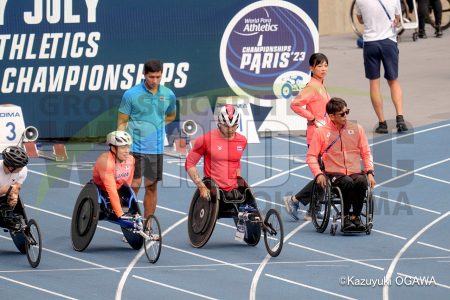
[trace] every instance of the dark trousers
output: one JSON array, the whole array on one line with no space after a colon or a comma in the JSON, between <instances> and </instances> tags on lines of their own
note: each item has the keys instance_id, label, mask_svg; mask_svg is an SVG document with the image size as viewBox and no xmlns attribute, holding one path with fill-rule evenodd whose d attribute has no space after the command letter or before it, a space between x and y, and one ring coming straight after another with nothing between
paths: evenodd
<instances>
[{"instance_id":1,"label":"dark trousers","mask_svg":"<svg viewBox=\"0 0 450 300\"><path fill-rule=\"evenodd\" d=\"M425 28L425 22L430 12L429 11L429 7L431 6L433 10L435 19L435 23L436 27L441 25L442 15L442 5L440 1L441 0L418 0L418 12L419 30L424 30Z\"/></svg>"},{"instance_id":2,"label":"dark trousers","mask_svg":"<svg viewBox=\"0 0 450 300\"><path fill-rule=\"evenodd\" d=\"M314 183L314 180L312 180L299 191L295 196L295 198L305 206L307 206L311 201L312 192L312 188Z\"/></svg>"},{"instance_id":3,"label":"dark trousers","mask_svg":"<svg viewBox=\"0 0 450 300\"><path fill-rule=\"evenodd\" d=\"M348 176L340 174L327 174L331 181L332 185L339 187L342 193L343 200L344 204L343 210L345 215L349 215L351 208L353 215L358 216L360 215L363 206L367 188L368 188L368 185L365 174L353 174Z\"/></svg>"}]
</instances>

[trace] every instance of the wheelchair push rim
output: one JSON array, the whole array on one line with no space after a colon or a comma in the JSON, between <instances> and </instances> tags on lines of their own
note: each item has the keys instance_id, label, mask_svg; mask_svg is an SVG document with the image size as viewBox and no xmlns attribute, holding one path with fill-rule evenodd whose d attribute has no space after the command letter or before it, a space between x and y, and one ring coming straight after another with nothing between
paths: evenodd
<instances>
[{"instance_id":1,"label":"wheelchair push rim","mask_svg":"<svg viewBox=\"0 0 450 300\"><path fill-rule=\"evenodd\" d=\"M264 219L264 240L266 249L271 257L277 257L281 252L283 246L284 238L284 231L283 226L280 215L278 211L272 208L267 213Z\"/></svg>"},{"instance_id":2,"label":"wheelchair push rim","mask_svg":"<svg viewBox=\"0 0 450 300\"><path fill-rule=\"evenodd\" d=\"M26 253L28 261L32 268L36 268L39 264L41 259L42 247L42 239L39 226L35 220L32 219L27 222L27 229L25 230L26 242Z\"/></svg>"},{"instance_id":3,"label":"wheelchair push rim","mask_svg":"<svg viewBox=\"0 0 450 300\"><path fill-rule=\"evenodd\" d=\"M162 245L162 236L160 224L156 216L152 215L148 215L146 219L144 226L144 233L150 238L144 238L144 250L149 262L153 264L157 262L160 256Z\"/></svg>"},{"instance_id":4,"label":"wheelchair push rim","mask_svg":"<svg viewBox=\"0 0 450 300\"><path fill-rule=\"evenodd\" d=\"M188 233L191 245L196 248L201 248L207 243L214 230L219 211L219 206L217 198L216 200L217 192L215 190L215 196L212 192L210 197L206 199L201 198L198 189L194 195L190 207L188 217ZM207 186L211 189L211 182L207 181L204 181Z\"/></svg>"},{"instance_id":5,"label":"wheelchair push rim","mask_svg":"<svg viewBox=\"0 0 450 300\"><path fill-rule=\"evenodd\" d=\"M97 187L93 183L88 183L81 191L76 203L72 217L71 231L72 245L75 251L82 251L86 249L90 243L95 233L99 217L99 204L96 199L98 199Z\"/></svg>"},{"instance_id":6,"label":"wheelchair push rim","mask_svg":"<svg viewBox=\"0 0 450 300\"><path fill-rule=\"evenodd\" d=\"M326 186L323 192L321 192L315 180L312 189L312 200L310 205L312 205L311 209L312 215L312 222L317 232L322 233L325 231L328 225L331 206L330 200L331 192L330 182L328 181ZM322 213L322 219L318 218L318 214Z\"/></svg>"}]
</instances>

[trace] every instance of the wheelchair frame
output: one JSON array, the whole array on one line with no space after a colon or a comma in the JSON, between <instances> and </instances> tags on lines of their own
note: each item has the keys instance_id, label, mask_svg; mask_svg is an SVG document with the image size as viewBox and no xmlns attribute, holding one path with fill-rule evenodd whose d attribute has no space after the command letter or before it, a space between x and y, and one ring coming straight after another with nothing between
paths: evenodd
<instances>
[{"instance_id":1,"label":"wheelchair frame","mask_svg":"<svg viewBox=\"0 0 450 300\"><path fill-rule=\"evenodd\" d=\"M239 206L247 201L249 197L254 197L250 188L243 178L238 178L239 183L239 187L243 188L243 196L239 199L227 199L224 193L211 178L204 178L203 181L210 191L210 197L206 199L201 198L198 188L194 194L189 208L188 223L188 232L191 244L194 248L201 248L207 243L214 230L217 219L224 218L232 218L237 226L240 217L244 222L246 230L244 240L249 246L256 246L259 242L262 230L263 232L266 249L271 256L275 257L279 255L282 249L284 237L283 225L280 214L274 209L269 209L264 218L257 208L255 212L249 212L245 214L239 212Z\"/></svg>"},{"instance_id":2,"label":"wheelchair frame","mask_svg":"<svg viewBox=\"0 0 450 300\"><path fill-rule=\"evenodd\" d=\"M161 228L158 220L155 215L148 215L144 223L142 217L135 218L131 220L125 220L117 218L111 206L109 198L106 192L102 190L90 180L84 187L80 193L77 200L73 211L71 229L72 247L77 251L84 251L90 243L94 235L99 220L105 220L120 226L126 240L133 249L140 250L144 244L144 249L149 262L154 263L159 259L162 246L162 241ZM132 189L124 184L119 191L120 200L123 208L132 214L141 213L136 197ZM129 195L122 195L123 191ZM160 238L155 239L156 235Z\"/></svg>"},{"instance_id":3,"label":"wheelchair frame","mask_svg":"<svg viewBox=\"0 0 450 300\"><path fill-rule=\"evenodd\" d=\"M318 187L317 180L318 175L315 179L312 189L312 220L317 232L322 233L325 231L328 225L332 207L334 212L330 229L330 234L335 236L337 229L337 221L341 220L341 227L340 231L345 234L365 233L368 235L370 234L373 226L373 203L372 190L369 184L366 191L366 195L364 199L363 208L361 216L364 220L365 229L361 231L353 230L343 230L342 221L344 219L344 215L342 207L344 206L342 194L340 188L332 185L330 180L327 175L327 185L324 190ZM318 218L318 214L323 213L322 219ZM340 210L336 205L340 205Z\"/></svg>"},{"instance_id":4,"label":"wheelchair frame","mask_svg":"<svg viewBox=\"0 0 450 300\"><path fill-rule=\"evenodd\" d=\"M0 226L6 232L10 231L10 235L16 247L22 254L26 254L28 262L32 268L36 268L40 262L42 250L42 239L40 229L36 221L33 219L28 220L25 211L24 206L19 195L17 205L12 209L7 203L7 195L0 198Z\"/></svg>"}]
</instances>

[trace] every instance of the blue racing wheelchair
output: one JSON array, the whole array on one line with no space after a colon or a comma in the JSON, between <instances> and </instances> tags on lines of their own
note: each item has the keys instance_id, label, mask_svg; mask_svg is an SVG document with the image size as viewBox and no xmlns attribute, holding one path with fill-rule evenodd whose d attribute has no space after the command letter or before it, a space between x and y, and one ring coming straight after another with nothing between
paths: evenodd
<instances>
[{"instance_id":1,"label":"blue racing wheelchair","mask_svg":"<svg viewBox=\"0 0 450 300\"><path fill-rule=\"evenodd\" d=\"M144 249L149 262L154 263L159 259L162 245L162 238L160 225L158 219L153 215L146 216L145 223L142 218L139 206L135 195L133 191L129 186L123 185L118 191L122 207L125 213L133 217L127 219L117 218L111 206L108 195L90 180L81 191L76 202L72 217L71 232L72 244L75 251L84 251L90 243L94 235L99 220L105 220L111 222L120 226L126 240L133 249L140 250L144 244Z\"/></svg>"},{"instance_id":2,"label":"blue racing wheelchair","mask_svg":"<svg viewBox=\"0 0 450 300\"><path fill-rule=\"evenodd\" d=\"M8 195L0 197L0 227L4 229L5 232L9 232L14 243L17 248L22 254L26 254L29 264L35 269L40 263L42 248L42 240L40 230L37 222L33 219L28 220L25 211L24 206L19 196L18 202L14 208L11 208L7 202Z\"/></svg>"}]
</instances>

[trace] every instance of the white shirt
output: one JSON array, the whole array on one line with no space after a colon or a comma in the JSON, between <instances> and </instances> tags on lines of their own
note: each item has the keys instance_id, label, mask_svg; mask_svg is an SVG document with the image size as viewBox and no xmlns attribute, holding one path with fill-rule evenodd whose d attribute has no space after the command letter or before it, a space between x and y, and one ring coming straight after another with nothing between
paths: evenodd
<instances>
[{"instance_id":1,"label":"white shirt","mask_svg":"<svg viewBox=\"0 0 450 300\"><path fill-rule=\"evenodd\" d=\"M376 41L388 39L388 38L396 42L396 31L392 24L396 15L401 16L400 0L380 0L386 9L391 19L389 19L384 9L378 0L356 0L357 15L362 16L364 24L364 30L363 37L364 41Z\"/></svg>"},{"instance_id":2,"label":"white shirt","mask_svg":"<svg viewBox=\"0 0 450 300\"><path fill-rule=\"evenodd\" d=\"M21 171L17 173L5 173L3 166L3 160L0 160L0 187L4 187L5 185L10 186L16 183L23 184L27 176L27 166L23 167Z\"/></svg>"}]
</instances>

